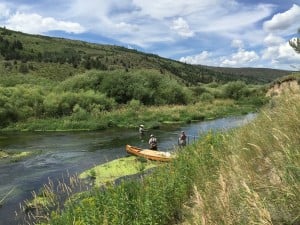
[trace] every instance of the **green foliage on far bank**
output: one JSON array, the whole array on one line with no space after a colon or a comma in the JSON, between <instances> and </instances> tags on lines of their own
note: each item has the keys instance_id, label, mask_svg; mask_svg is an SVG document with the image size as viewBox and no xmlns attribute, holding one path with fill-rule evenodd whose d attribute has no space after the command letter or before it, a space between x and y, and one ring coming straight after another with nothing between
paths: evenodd
<instances>
[{"instance_id":1,"label":"green foliage on far bank","mask_svg":"<svg viewBox=\"0 0 300 225\"><path fill-rule=\"evenodd\" d=\"M159 167L150 175L140 180L127 180L116 186L108 186L104 189L97 189L84 193L80 197L70 201L63 211L52 212L50 217L44 224L87 224L91 225L96 224L132 224L141 225L158 224L162 225L167 224L271 224L275 225L284 224L299 224L300 169L299 138L300 105L299 96L289 96L282 99L278 99L261 111L255 120L249 124L225 133L209 133L196 143L187 147L180 152L176 160Z\"/></svg>"},{"instance_id":2,"label":"green foliage on far bank","mask_svg":"<svg viewBox=\"0 0 300 225\"><path fill-rule=\"evenodd\" d=\"M152 122L150 125L161 123L165 120L186 122L222 116L231 115L230 111L236 110L239 114L255 110L266 102L263 86L255 85L248 85L241 81L230 82L226 84L220 84L216 83L199 85L188 87L179 82L170 75L163 75L154 70L139 70L134 72L114 71L91 71L71 77L61 82L56 82L37 77L33 74L12 76L6 79L2 78L2 82L0 86L0 127L4 130L60 130L85 129L92 130L103 129L114 126L121 127L135 127L140 123ZM224 102L223 109L218 112L220 102ZM166 119L171 112L175 114ZM162 109L161 113L155 109ZM173 110L180 107L179 111Z\"/></svg>"}]
</instances>

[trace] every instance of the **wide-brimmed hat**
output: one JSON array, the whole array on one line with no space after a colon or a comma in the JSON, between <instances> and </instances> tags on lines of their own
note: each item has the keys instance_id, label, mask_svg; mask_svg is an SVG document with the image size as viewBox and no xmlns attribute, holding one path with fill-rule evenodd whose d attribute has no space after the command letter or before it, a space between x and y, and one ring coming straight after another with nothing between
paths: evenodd
<instances>
[{"instance_id":1,"label":"wide-brimmed hat","mask_svg":"<svg viewBox=\"0 0 300 225\"><path fill-rule=\"evenodd\" d=\"M154 137L153 133L152 135L151 133L150 137Z\"/></svg>"},{"instance_id":2,"label":"wide-brimmed hat","mask_svg":"<svg viewBox=\"0 0 300 225\"><path fill-rule=\"evenodd\" d=\"M144 127L145 126L141 124L140 127Z\"/></svg>"}]
</instances>

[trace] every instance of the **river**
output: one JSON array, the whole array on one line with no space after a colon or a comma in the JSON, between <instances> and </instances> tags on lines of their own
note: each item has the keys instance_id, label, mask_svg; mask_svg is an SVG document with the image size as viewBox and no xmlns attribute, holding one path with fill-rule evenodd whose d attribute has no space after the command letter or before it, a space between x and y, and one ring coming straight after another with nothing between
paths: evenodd
<instances>
[{"instance_id":1,"label":"river","mask_svg":"<svg viewBox=\"0 0 300 225\"><path fill-rule=\"evenodd\" d=\"M125 147L126 144L147 148L148 137L152 132L158 139L158 146L161 151L171 151L177 144L178 136L183 129L188 136L188 143L191 143L209 131L224 130L240 126L248 122L254 118L256 114L249 114L244 116L224 118L214 120L181 125L172 125L164 126L159 129L149 131L144 138L141 139L138 134L138 129L111 129L103 131L87 132L32 132L0 133L0 149L10 152L18 152L27 151L37 153L32 156L19 161L13 162L6 160L0 160L0 201L9 193L0 209L0 225L13 225L21 223L16 219L15 212L19 211L19 204L25 200L32 198L32 191L38 191L50 179L59 179L67 173L71 174L79 173L96 165L102 164L118 158L126 156Z\"/></svg>"}]
</instances>

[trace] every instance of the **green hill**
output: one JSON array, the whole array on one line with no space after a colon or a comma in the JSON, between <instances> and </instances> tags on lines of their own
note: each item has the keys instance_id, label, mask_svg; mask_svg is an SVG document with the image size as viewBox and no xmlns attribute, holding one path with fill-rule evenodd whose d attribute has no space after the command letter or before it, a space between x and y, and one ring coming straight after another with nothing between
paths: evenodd
<instances>
[{"instance_id":1,"label":"green hill","mask_svg":"<svg viewBox=\"0 0 300 225\"><path fill-rule=\"evenodd\" d=\"M36 35L31 35L6 29L7 28L0 28L0 76L3 76L20 73L24 74L28 73L55 80L64 80L69 77L74 75L91 69L104 70L114 70L121 69L127 71L146 69L154 69L158 71L162 74L169 74L188 85L200 83L208 83L215 81L224 83L229 81L242 80L248 83L262 84L270 82L280 77L290 74L290 71L267 69L241 68L220 68L186 64L174 60L163 58L153 54L149 54L126 48L117 46L96 44L80 41Z\"/></svg>"}]
</instances>

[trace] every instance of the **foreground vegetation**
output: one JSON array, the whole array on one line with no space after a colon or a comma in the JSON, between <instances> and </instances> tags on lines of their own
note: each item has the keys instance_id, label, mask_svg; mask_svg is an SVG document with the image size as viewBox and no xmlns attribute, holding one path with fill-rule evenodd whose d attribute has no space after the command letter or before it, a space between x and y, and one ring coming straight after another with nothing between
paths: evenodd
<instances>
[{"instance_id":1,"label":"foreground vegetation","mask_svg":"<svg viewBox=\"0 0 300 225\"><path fill-rule=\"evenodd\" d=\"M196 143L185 148L173 162L161 165L151 174L140 180L125 180L118 185L106 184L105 189L96 188L83 193L75 199L70 197L64 209L58 208L45 218L45 223L40 220L40 224L137 224L214 224L299 224L300 180L299 174L300 166L299 140L300 131L299 127L300 117L300 99L298 95L278 98L260 112L254 122L226 133L209 133Z\"/></svg>"}]
</instances>

